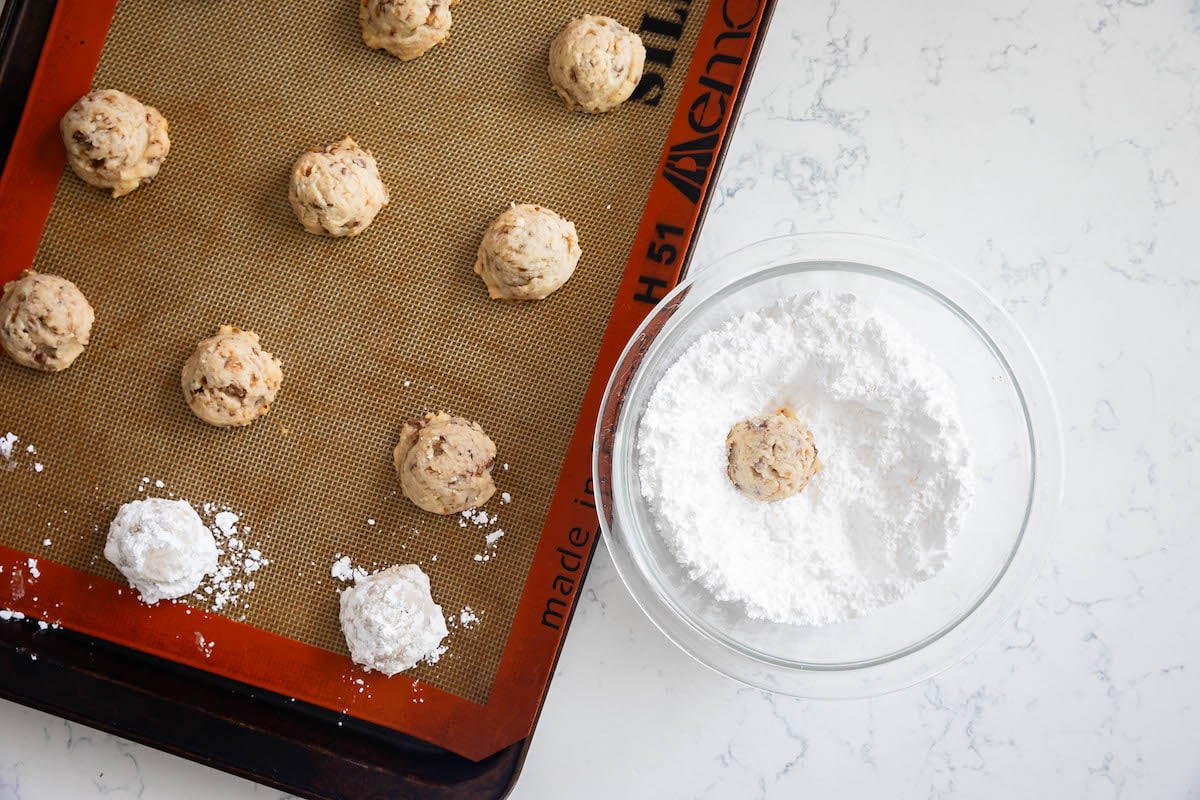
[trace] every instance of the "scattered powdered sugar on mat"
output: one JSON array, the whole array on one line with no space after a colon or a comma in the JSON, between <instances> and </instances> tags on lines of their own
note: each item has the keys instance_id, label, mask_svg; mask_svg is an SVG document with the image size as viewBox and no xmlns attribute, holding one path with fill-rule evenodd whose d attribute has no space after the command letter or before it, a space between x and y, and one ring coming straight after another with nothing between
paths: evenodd
<instances>
[{"instance_id":1,"label":"scattered powdered sugar on mat","mask_svg":"<svg viewBox=\"0 0 1200 800\"><path fill-rule=\"evenodd\" d=\"M468 527L468 523L478 529L488 529L485 535L483 545L483 551L474 555L473 560L477 562L487 562L497 555L497 543L505 534L502 528L495 527L499 521L499 515L489 512L484 508L473 508L461 511L458 523L459 527ZM510 493L504 492L501 497L501 504L508 504L512 499Z\"/></svg>"},{"instance_id":2,"label":"scattered powdered sugar on mat","mask_svg":"<svg viewBox=\"0 0 1200 800\"><path fill-rule=\"evenodd\" d=\"M32 444L27 444L23 448L19 445L20 437L16 434L10 431L0 435L0 472L10 472L23 466L40 474L45 468L44 464L33 457L38 455L37 448Z\"/></svg>"},{"instance_id":3,"label":"scattered powdered sugar on mat","mask_svg":"<svg viewBox=\"0 0 1200 800\"><path fill-rule=\"evenodd\" d=\"M213 611L220 611L228 607L247 609L246 595L256 587L255 573L271 563L263 554L259 543L250 544L246 540L252 528L242 523L240 516L228 507L206 502L202 508L205 518L212 517L209 526L213 532L218 549L218 565L215 573L205 579L196 595L211 597Z\"/></svg>"},{"instance_id":4,"label":"scattered powdered sugar on mat","mask_svg":"<svg viewBox=\"0 0 1200 800\"><path fill-rule=\"evenodd\" d=\"M743 603L750 617L810 626L837 623L893 602L943 568L973 494L970 455L950 381L928 353L898 323L867 308L853 296L817 293L787 297L759 311L746 313L701 336L666 372L654 390L639 425L637 445L641 488L657 528L682 565L720 600ZM774 502L761 502L738 492L727 476L726 436L736 421L788 407L812 432L821 468L802 493Z\"/></svg>"}]
</instances>

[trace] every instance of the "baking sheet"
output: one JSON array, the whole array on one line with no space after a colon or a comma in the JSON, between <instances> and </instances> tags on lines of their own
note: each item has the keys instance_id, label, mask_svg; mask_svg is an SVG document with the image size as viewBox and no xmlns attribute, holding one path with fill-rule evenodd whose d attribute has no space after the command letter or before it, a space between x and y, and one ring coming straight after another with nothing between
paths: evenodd
<instances>
[{"instance_id":1,"label":"baking sheet","mask_svg":"<svg viewBox=\"0 0 1200 800\"><path fill-rule=\"evenodd\" d=\"M58 17L31 96L58 96L61 110L39 105L13 149L24 156L0 180L10 242L7 275L29 262L38 210L39 187L61 175L34 265L75 279L98 310L92 346L71 371L47 377L0 362L0 415L26 446L0 478L8 513L0 523L0 553L10 565L10 603L80 630L397 728L477 757L524 734L533 718L567 619L540 617L542 582L558 592L559 540L572 547L582 529L577 579L598 535L589 503L589 421L576 425L585 391L593 408L604 382L588 384L607 319L603 363L612 362L629 331L680 272L765 11L753 0L710 8L673 2L613 4L607 11L642 31L650 52L642 99L601 117L565 113L544 79L544 49L563 20L583 10L559 3L498 4L478 0L457 8L451 41L408 65L361 47L352 3L256 4L199 2L161 8L145 0L120 2L92 86L119 86L160 109L171 122L172 153L155 183L115 202L63 170L52 123L86 85L63 91L75 67L95 45ZM105 527L119 503L148 494L184 496L211 518L224 507L238 512L238 536L272 561L253 575L254 590L219 608L202 594L188 605L146 609L120 593L115 572L100 556ZM443 659L402 679L375 680L349 665L336 623L336 588L328 567L342 553L368 569L399 562L422 563L454 625ZM431 517L409 505L396 490L389 451L405 418L443 407L478 420L500 446L497 482L512 502L492 501L483 522ZM479 235L489 219L511 200L541 202L576 220L585 254L574 279L546 302L517 306L493 304L470 269ZM218 432L191 418L178 391L178 369L196 341L224 321L255 329L284 364L287 379L275 411L249 429ZM393 201L363 236L333 242L303 233L286 203L287 169L300 150L349 133L375 152ZM81 2L70 20L101 12ZM692 59L702 24L705 55ZM492 694L501 667L502 697Z\"/></svg>"},{"instance_id":2,"label":"baking sheet","mask_svg":"<svg viewBox=\"0 0 1200 800\"><path fill-rule=\"evenodd\" d=\"M171 125L172 151L154 183L116 201L65 172L34 267L67 276L79 285L97 310L94 340L77 366L50 377L2 363L4 424L39 450L44 471L18 470L4 477L10 511L0 523L2 542L114 581L120 577L101 555L106 524L121 502L169 491L194 503L230 506L269 561L242 602L217 612L333 652L347 653L337 622L337 587L329 569L340 554L369 569L417 562L431 575L435 598L447 613L467 615L438 664L419 666L412 675L477 703L486 701L673 109L670 97L655 107L633 102L603 117L567 113L545 79L545 47L574 4L473 2L455 9L451 38L412 63L363 47L353 3L182 3L124 0L119 3L93 86L121 88L162 111ZM486 507L491 525L422 513L399 495L390 455L404 421L427 410L448 410L478 421L498 445L497 495ZM480 235L490 219L512 201L541 203L576 221L584 254L573 280L546 301L519 305L492 302L472 268ZM272 414L245 430L214 430L194 419L181 399L177 373L193 346L224 322L255 330L284 365L285 384ZM335 241L302 231L286 201L289 167L301 150L348 134L374 153L392 200L365 234ZM609 11L635 28L644 3L625 2Z\"/></svg>"}]
</instances>

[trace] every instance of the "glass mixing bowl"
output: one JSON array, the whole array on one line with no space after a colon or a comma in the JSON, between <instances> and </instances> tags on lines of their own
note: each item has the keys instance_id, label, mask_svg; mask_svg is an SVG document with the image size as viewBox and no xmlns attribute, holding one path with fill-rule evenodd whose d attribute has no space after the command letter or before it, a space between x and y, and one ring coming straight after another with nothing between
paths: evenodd
<instances>
[{"instance_id":1,"label":"glass mixing bowl","mask_svg":"<svg viewBox=\"0 0 1200 800\"><path fill-rule=\"evenodd\" d=\"M766 240L729 255L680 284L655 309L628 344L610 380L597 424L594 463L600 519L617 571L642 609L664 634L698 661L747 685L812 699L880 695L924 680L967 656L1010 614L1036 572L1053 530L1053 517L1059 503L1062 458L1059 427L1051 393L1038 361L1012 320L976 286L950 268L906 246L869 237L838 235L803 235ZM699 336L738 314L765 306L783 296L817 290L852 293L902 323L935 358L956 387L962 420L973 449L976 494L946 567L899 601L858 619L821 628L751 620L741 605L719 601L687 575L657 531L640 488L637 464L637 428L652 392L667 369Z\"/></svg>"}]
</instances>

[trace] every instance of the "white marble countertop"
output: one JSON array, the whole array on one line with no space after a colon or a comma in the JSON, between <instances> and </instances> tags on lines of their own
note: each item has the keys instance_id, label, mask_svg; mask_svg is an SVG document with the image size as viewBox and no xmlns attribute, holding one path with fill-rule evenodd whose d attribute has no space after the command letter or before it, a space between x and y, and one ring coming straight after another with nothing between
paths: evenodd
<instances>
[{"instance_id":1,"label":"white marble countertop","mask_svg":"<svg viewBox=\"0 0 1200 800\"><path fill-rule=\"evenodd\" d=\"M909 242L960 267L993 294L1016 318L1045 362L1062 414L1067 460L1064 506L1048 562L1018 614L974 656L925 684L871 701L815 702L773 697L712 674L673 648L639 612L600 547L515 798L632 797L1200 798L1200 603L1197 464L1200 421L1200 7L1194 0L982 0L966 3L865 0L781 1L700 243L698 261L774 233L819 230L866 232ZM0 799L134 797L157 799L277 797L278 793L185 761L0 701Z\"/></svg>"}]
</instances>

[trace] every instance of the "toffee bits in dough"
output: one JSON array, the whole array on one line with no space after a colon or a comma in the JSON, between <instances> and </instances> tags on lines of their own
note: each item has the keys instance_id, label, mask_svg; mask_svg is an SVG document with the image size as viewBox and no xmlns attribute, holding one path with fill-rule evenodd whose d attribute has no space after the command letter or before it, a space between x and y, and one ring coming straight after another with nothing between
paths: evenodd
<instances>
[{"instance_id":1,"label":"toffee bits in dough","mask_svg":"<svg viewBox=\"0 0 1200 800\"><path fill-rule=\"evenodd\" d=\"M404 62L417 58L448 37L451 24L450 7L456 3L445 0L360 0L359 18L364 42L370 49L382 49Z\"/></svg>"},{"instance_id":2,"label":"toffee bits in dough","mask_svg":"<svg viewBox=\"0 0 1200 800\"><path fill-rule=\"evenodd\" d=\"M601 16L585 15L569 22L552 41L549 53L549 77L556 91L570 110L592 113L604 113L619 105L629 98L642 78L646 51L640 37L612 18Z\"/></svg>"},{"instance_id":3,"label":"toffee bits in dough","mask_svg":"<svg viewBox=\"0 0 1200 800\"><path fill-rule=\"evenodd\" d=\"M440 606L433 601L429 577L417 565L407 564L392 567L357 580L353 586L341 591L339 617L341 628L353 661L370 670L377 670L388 677L416 666L421 660L436 661L441 641L449 634Z\"/></svg>"},{"instance_id":4,"label":"toffee bits in dough","mask_svg":"<svg viewBox=\"0 0 1200 800\"><path fill-rule=\"evenodd\" d=\"M69 280L58 276L25 270L19 278L6 284L0 297L0 345L15 362L24 366L48 372L58 372L70 366L83 351L88 342L95 312L80 290Z\"/></svg>"},{"instance_id":5,"label":"toffee bits in dough","mask_svg":"<svg viewBox=\"0 0 1200 800\"><path fill-rule=\"evenodd\" d=\"M183 367L182 374L183 393L192 412L203 421L214 426L246 426L269 412L281 387L283 376L280 361L261 348L257 333L222 324L217 334L201 341Z\"/></svg>"},{"instance_id":6,"label":"toffee bits in dough","mask_svg":"<svg viewBox=\"0 0 1200 800\"><path fill-rule=\"evenodd\" d=\"M402 491L409 500L422 509L437 514L452 514L483 505L497 490L491 476L497 454L495 445L478 424L463 418L439 412L408 421L402 428L400 440L394 450L394 463Z\"/></svg>"},{"instance_id":7,"label":"toffee bits in dough","mask_svg":"<svg viewBox=\"0 0 1200 800\"><path fill-rule=\"evenodd\" d=\"M389 199L388 192L380 177L376 162L370 152L358 146L351 137L347 137L323 148L314 148L301 155L294 164L289 187L289 201L300 223L310 233L337 237L358 235L368 227Z\"/></svg>"},{"instance_id":8,"label":"toffee bits in dough","mask_svg":"<svg viewBox=\"0 0 1200 800\"><path fill-rule=\"evenodd\" d=\"M727 474L737 489L748 496L761 501L774 502L801 492L820 468L811 431L796 419L789 409L781 409L775 413L752 417L736 423L729 432L726 439L728 459Z\"/></svg>"},{"instance_id":9,"label":"toffee bits in dough","mask_svg":"<svg viewBox=\"0 0 1200 800\"><path fill-rule=\"evenodd\" d=\"M151 605L163 599L173 599L189 594L197 589L203 579L217 569L218 553L213 535L193 508L184 500L151 498L127 503L121 506L110 526L103 554L138 591L143 601Z\"/></svg>"},{"instance_id":10,"label":"toffee bits in dough","mask_svg":"<svg viewBox=\"0 0 1200 800\"><path fill-rule=\"evenodd\" d=\"M70 167L82 180L94 186L111 191L114 198L124 195L151 181L158 173L170 147L167 121L157 110L120 91L111 89L93 91L76 102L60 120L60 129Z\"/></svg>"},{"instance_id":11,"label":"toffee bits in dough","mask_svg":"<svg viewBox=\"0 0 1200 800\"><path fill-rule=\"evenodd\" d=\"M530 204L513 204L493 221L486 230L479 248L474 270L484 280L491 298L512 301L543 299L561 287L573 274L581 256L581 251L575 225L551 210Z\"/></svg>"}]
</instances>

